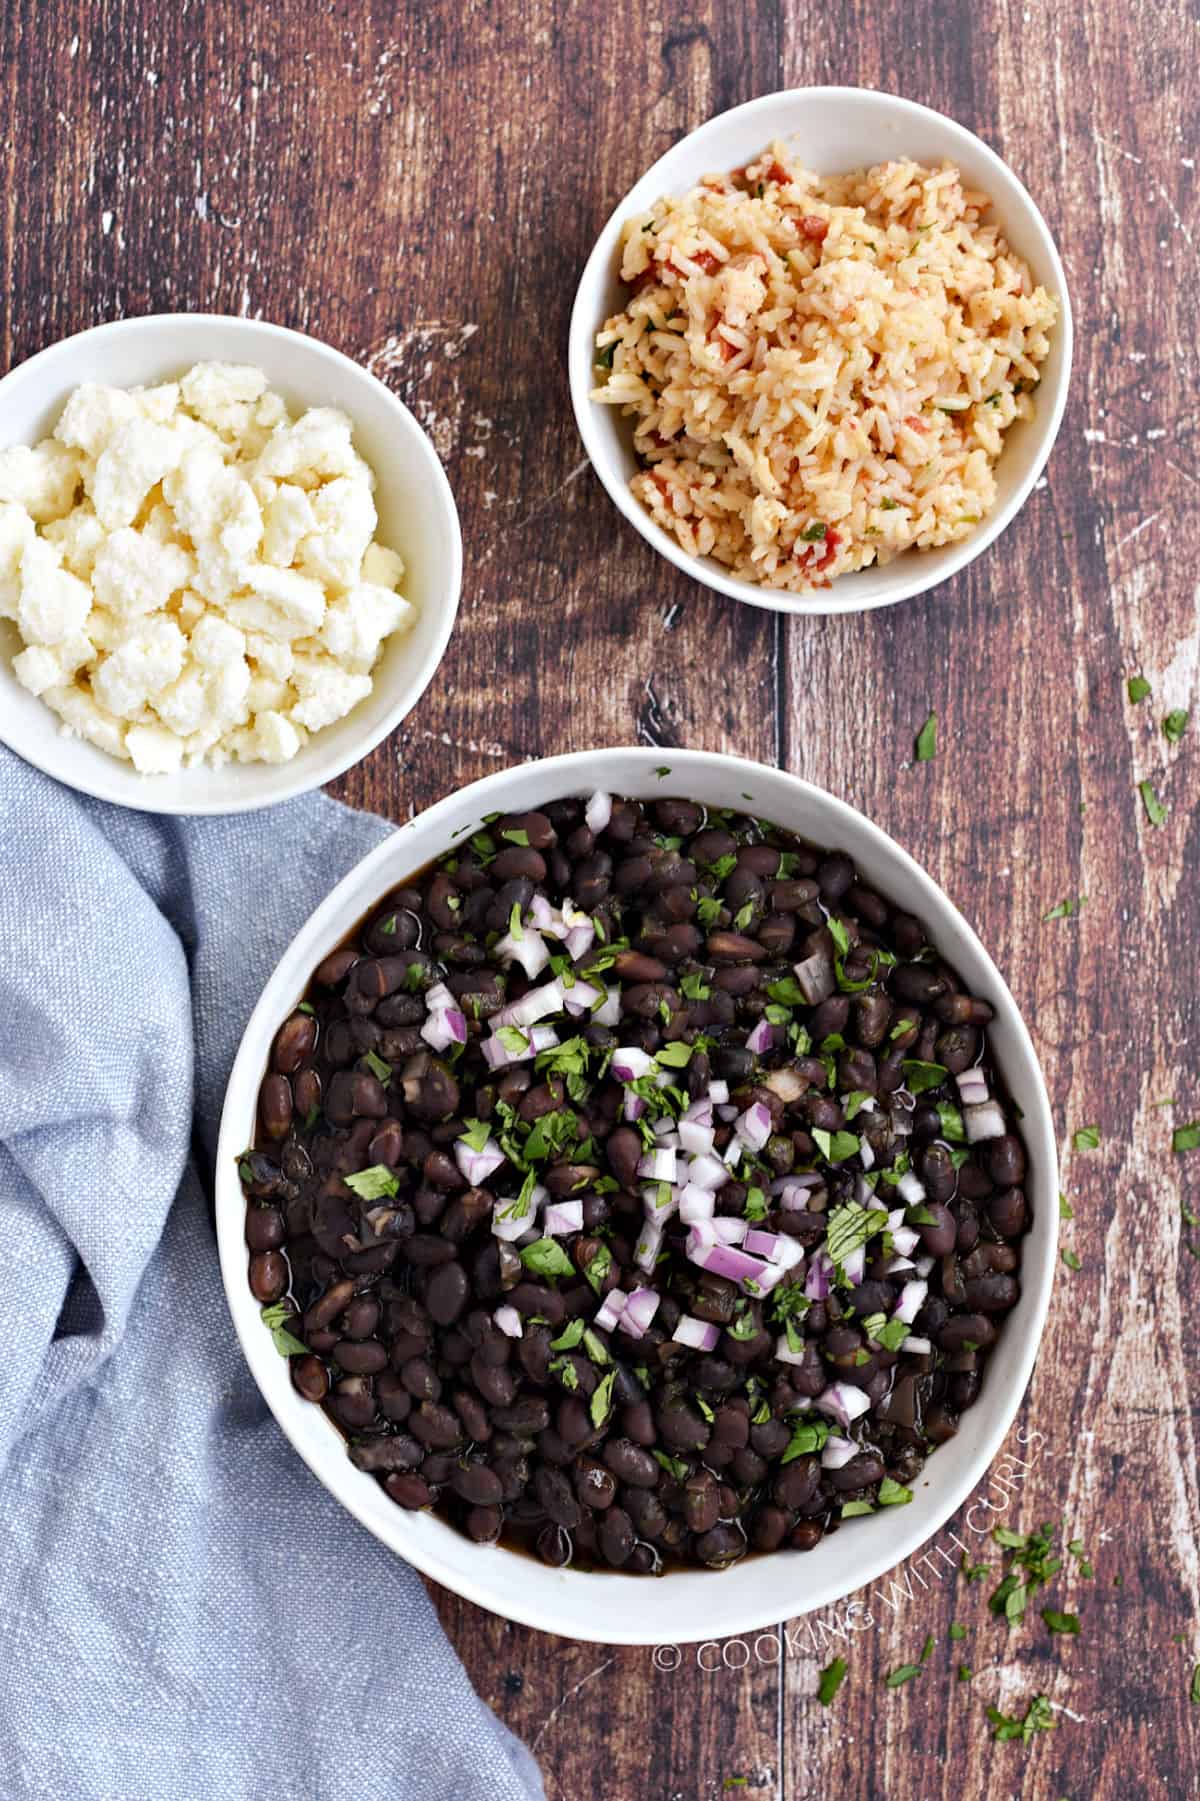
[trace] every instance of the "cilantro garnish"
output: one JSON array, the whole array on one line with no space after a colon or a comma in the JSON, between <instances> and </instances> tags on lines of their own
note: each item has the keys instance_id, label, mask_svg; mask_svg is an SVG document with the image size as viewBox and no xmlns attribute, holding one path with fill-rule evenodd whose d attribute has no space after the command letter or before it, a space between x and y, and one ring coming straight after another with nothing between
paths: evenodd
<instances>
[{"instance_id":1,"label":"cilantro garnish","mask_svg":"<svg viewBox=\"0 0 1200 1801\"><path fill-rule=\"evenodd\" d=\"M931 712L919 732L915 741L915 758L918 763L933 760L937 753L937 712Z\"/></svg>"}]
</instances>

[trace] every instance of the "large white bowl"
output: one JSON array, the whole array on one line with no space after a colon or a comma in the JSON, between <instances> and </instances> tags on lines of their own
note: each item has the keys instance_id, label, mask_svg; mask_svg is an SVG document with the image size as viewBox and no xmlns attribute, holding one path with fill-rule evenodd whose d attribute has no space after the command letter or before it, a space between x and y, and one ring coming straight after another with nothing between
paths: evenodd
<instances>
[{"instance_id":1,"label":"large white bowl","mask_svg":"<svg viewBox=\"0 0 1200 1801\"><path fill-rule=\"evenodd\" d=\"M1035 203L1005 163L973 133L939 113L895 96L863 88L820 87L779 92L747 103L707 121L661 157L618 204L600 235L581 276L570 324L568 346L569 385L580 435L597 474L617 507L654 549L705 586L746 603L779 612L825 615L872 609L924 593L963 568L991 544L1017 513L1041 472L1058 432L1067 397L1072 351L1072 320L1065 273L1053 239ZM619 281L620 235L625 221L663 195L681 196L706 174L742 167L777 138L790 140L804 166L826 176L906 156L928 164L951 160L962 170L968 184L989 194L996 219L1039 283L1058 296L1062 310L1036 396L1036 417L1009 430L997 468L997 501L991 513L967 540L937 550L905 552L886 565L839 577L827 589L800 595L740 580L712 558L692 558L628 489L637 468L630 425L617 408L593 402L595 332L624 305L627 291Z\"/></svg>"},{"instance_id":2,"label":"large white bowl","mask_svg":"<svg viewBox=\"0 0 1200 1801\"><path fill-rule=\"evenodd\" d=\"M353 421L355 446L375 470L379 539L400 552L407 567L402 592L419 610L411 631L387 641L374 672L374 689L349 715L314 735L292 761L280 766L257 763L186 769L171 775L146 776L80 738L64 736L57 715L16 681L11 664L22 645L14 622L0 620L0 738L25 759L78 790L137 809L174 814L217 814L257 809L326 783L360 760L399 724L424 693L445 651L458 607L463 559L455 501L437 454L410 411L374 376L338 351L303 334L261 321L216 315L184 314L141 317L106 324L55 343L0 379L0 448L33 443L49 434L73 388L87 381L130 387L177 377L198 361L242 362L261 368L295 413L313 405L340 407Z\"/></svg>"},{"instance_id":3,"label":"large white bowl","mask_svg":"<svg viewBox=\"0 0 1200 1801\"><path fill-rule=\"evenodd\" d=\"M682 1642L747 1632L824 1606L873 1581L929 1539L979 1482L1009 1429L1030 1376L1049 1300L1058 1227L1056 1142L1045 1086L1028 1033L1005 983L974 932L929 876L881 830L846 804L794 776L724 755L647 748L580 752L496 773L447 798L399 829L356 867L318 908L287 950L252 1014L230 1077L218 1146L216 1212L222 1272L232 1316L253 1375L282 1428L315 1474L382 1542L445 1586L503 1616L565 1636L610 1643ZM559 796L585 794L597 788L645 798L678 795L759 814L823 845L844 849L873 886L924 922L939 950L996 1012L991 1041L1012 1096L1023 1112L1034 1226L1023 1242L1022 1293L990 1357L980 1399L964 1416L958 1436L933 1454L917 1482L912 1504L853 1521L809 1553L750 1557L722 1572L675 1569L657 1579L549 1568L529 1556L473 1544L433 1514L405 1512L391 1502L374 1478L352 1467L342 1439L324 1414L296 1393L248 1288L243 1199L235 1163L254 1133L257 1094L275 1031L304 992L312 969L386 893L446 850L488 812L529 809Z\"/></svg>"}]
</instances>

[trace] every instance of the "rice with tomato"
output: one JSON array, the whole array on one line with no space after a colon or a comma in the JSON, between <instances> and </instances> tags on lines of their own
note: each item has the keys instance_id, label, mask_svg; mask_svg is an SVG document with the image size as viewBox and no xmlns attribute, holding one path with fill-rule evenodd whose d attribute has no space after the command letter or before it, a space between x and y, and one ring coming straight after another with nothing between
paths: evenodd
<instances>
[{"instance_id":1,"label":"rice with tomato","mask_svg":"<svg viewBox=\"0 0 1200 1801\"><path fill-rule=\"evenodd\" d=\"M710 176L682 199L663 198L624 226L621 271L630 299L597 333L598 400L631 417L639 462L631 489L689 554L712 557L744 580L801 592L909 549L938 547L966 537L995 504L995 465L1013 420L1028 418L1059 306L987 218L988 196L965 188L957 168L900 161L833 178L807 173L778 142L757 161L726 176Z\"/></svg>"}]
</instances>

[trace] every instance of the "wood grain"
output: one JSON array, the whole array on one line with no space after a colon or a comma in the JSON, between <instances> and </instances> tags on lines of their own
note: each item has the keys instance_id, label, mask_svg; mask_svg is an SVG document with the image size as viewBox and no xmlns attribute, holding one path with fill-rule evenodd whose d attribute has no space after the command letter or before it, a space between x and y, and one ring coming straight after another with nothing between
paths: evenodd
<instances>
[{"instance_id":1,"label":"wood grain","mask_svg":"<svg viewBox=\"0 0 1200 1801\"><path fill-rule=\"evenodd\" d=\"M658 1671L650 1653L557 1643L439 1595L440 1613L482 1693L537 1750L552 1798L761 1796L923 1801L952 1796L1190 1797L1197 1789L1200 1711L1187 1700L1197 1642L1196 1263L1182 1248L1180 1205L1195 1206L1199 1161L1171 1153L1171 1126L1197 1115L1197 733L1172 750L1159 729L1168 708L1195 706L1198 674L1197 176L1195 24L1178 0L865 4L656 7L630 0L402 6L116 0L74 5L7 0L0 10L0 352L5 368L62 335L119 314L176 308L245 312L305 328L365 361L413 405L438 446L458 497L468 555L461 621L435 686L397 734L337 786L344 799L402 818L476 775L543 753L633 741L729 749L801 772L865 809L943 881L999 960L1036 1035L1063 1135L1098 1123L1100 1149L1065 1155L1078 1273L1063 1270L1023 1420L1038 1454L1004 1515L1021 1528L1054 1518L1087 1543L1096 1577L1064 1576L1049 1598L1081 1613L1082 1637L1049 1639L1038 1620L1010 1634L950 1569L849 1637L850 1676L830 1710L814 1701L817 1672L835 1651L802 1623L742 1648L737 1640ZM946 110L983 135L1023 176L1059 237L1080 327L1073 401L1048 477L1002 541L962 576L902 608L854 619L782 622L700 591L625 529L584 463L567 402L563 350L574 281L607 210L651 160L710 113L780 86L830 81L879 86ZM1020 1712L1036 1691L1049 1695L1058 1727L1027 1746L989 1741L984 1705ZM940 715L938 760L914 767L911 738L930 708ZM921 1678L889 1692L883 1674L918 1653L928 1632L937 1642ZM1153 828L1135 786L1150 778L1170 813ZM1052 903L1087 894L1079 917L1044 923ZM1154 697L1131 707L1123 679L1140 669Z\"/></svg>"}]
</instances>

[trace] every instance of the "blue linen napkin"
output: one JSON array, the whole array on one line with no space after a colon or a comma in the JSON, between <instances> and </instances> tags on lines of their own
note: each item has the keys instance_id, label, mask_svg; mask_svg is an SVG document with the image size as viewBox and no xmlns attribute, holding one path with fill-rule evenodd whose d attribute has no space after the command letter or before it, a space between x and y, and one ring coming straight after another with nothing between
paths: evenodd
<instances>
[{"instance_id":1,"label":"blue linen napkin","mask_svg":"<svg viewBox=\"0 0 1200 1801\"><path fill-rule=\"evenodd\" d=\"M7 1801L375 1801L526 1801L544 1794L533 1758L476 1697L416 1574L371 1538L323 1489L284 1439L253 1384L232 1331L218 1271L209 1182L226 1077L251 1008L287 941L332 884L390 828L317 795L237 818L172 821L87 801L0 749L0 1593L0 1790Z\"/></svg>"}]
</instances>

